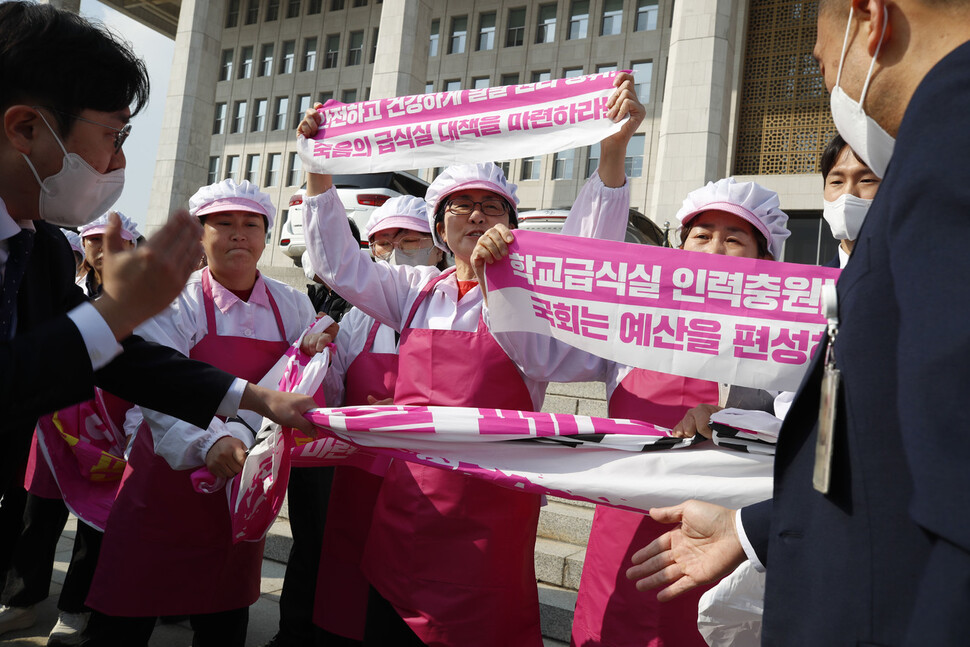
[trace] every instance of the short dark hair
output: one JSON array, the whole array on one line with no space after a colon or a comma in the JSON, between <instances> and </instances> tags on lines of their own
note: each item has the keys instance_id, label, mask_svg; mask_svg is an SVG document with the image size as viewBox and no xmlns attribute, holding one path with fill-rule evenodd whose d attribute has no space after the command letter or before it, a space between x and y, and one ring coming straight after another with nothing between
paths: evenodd
<instances>
[{"instance_id":1,"label":"short dark hair","mask_svg":"<svg viewBox=\"0 0 970 647\"><path fill-rule=\"evenodd\" d=\"M864 165L868 166L864 162L837 132L823 152L820 158L820 170L823 181L823 183L837 162L844 148L848 148L857 161Z\"/></svg>"},{"instance_id":2,"label":"short dark hair","mask_svg":"<svg viewBox=\"0 0 970 647\"><path fill-rule=\"evenodd\" d=\"M78 15L49 6L20 1L0 3L0 113L19 103L45 106L54 110L62 135L68 135L77 114L84 109L111 112L130 107L134 116L148 102L150 86L147 70L143 61L132 51L131 46L111 33L102 25L91 23Z\"/></svg>"}]
</instances>

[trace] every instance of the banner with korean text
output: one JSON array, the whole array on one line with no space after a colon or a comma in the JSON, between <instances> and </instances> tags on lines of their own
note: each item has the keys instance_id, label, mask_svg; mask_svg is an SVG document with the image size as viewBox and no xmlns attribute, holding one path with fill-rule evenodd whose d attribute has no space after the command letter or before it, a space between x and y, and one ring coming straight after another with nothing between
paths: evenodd
<instances>
[{"instance_id":1,"label":"banner with korean text","mask_svg":"<svg viewBox=\"0 0 970 647\"><path fill-rule=\"evenodd\" d=\"M518 230L507 260L487 266L489 326L494 333L525 331L549 336L587 352L623 364L673 374L756 388L795 391L815 348L824 336L826 320L822 314L822 285L835 282L839 269L735 257Z\"/></svg>"},{"instance_id":2,"label":"banner with korean text","mask_svg":"<svg viewBox=\"0 0 970 647\"><path fill-rule=\"evenodd\" d=\"M319 109L324 121L313 139L298 136L298 151L308 173L348 174L446 166L458 163L474 163L542 155L593 144L618 131L623 122L615 123L607 117L607 102L614 90L613 84L618 72L605 73L518 85L425 94L344 104L331 100Z\"/></svg>"}]
</instances>

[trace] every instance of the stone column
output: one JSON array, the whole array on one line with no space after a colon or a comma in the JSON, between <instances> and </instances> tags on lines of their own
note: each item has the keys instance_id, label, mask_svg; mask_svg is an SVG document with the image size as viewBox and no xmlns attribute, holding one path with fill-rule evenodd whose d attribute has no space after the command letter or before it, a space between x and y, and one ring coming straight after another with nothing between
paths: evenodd
<instances>
[{"instance_id":1,"label":"stone column","mask_svg":"<svg viewBox=\"0 0 970 647\"><path fill-rule=\"evenodd\" d=\"M219 67L219 56L226 0L182 0L170 78L146 223L146 235L150 235L166 221L172 211L186 207L189 197L207 181L209 148L214 110L214 99Z\"/></svg>"},{"instance_id":2,"label":"stone column","mask_svg":"<svg viewBox=\"0 0 970 647\"><path fill-rule=\"evenodd\" d=\"M385 0L382 9L377 50L372 75L371 98L376 99L423 93L426 85L431 18L431 0Z\"/></svg>"},{"instance_id":3,"label":"stone column","mask_svg":"<svg viewBox=\"0 0 970 647\"><path fill-rule=\"evenodd\" d=\"M674 216L689 191L727 175L730 167L729 138L732 130L733 106L740 82L738 47L743 47L743 26L739 24L748 0L691 0L691 2L675 2L660 128L657 164L651 199L651 212L655 221L662 224L667 220L676 227Z\"/></svg>"}]
</instances>

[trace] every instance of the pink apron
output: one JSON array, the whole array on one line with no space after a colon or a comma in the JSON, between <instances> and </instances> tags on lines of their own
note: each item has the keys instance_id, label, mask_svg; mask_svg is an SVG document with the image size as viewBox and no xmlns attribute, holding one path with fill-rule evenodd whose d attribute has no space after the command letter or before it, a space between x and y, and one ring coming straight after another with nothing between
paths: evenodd
<instances>
[{"instance_id":1,"label":"pink apron","mask_svg":"<svg viewBox=\"0 0 970 647\"><path fill-rule=\"evenodd\" d=\"M595 511L574 616L571 645L578 647L707 647L697 628L697 606L699 598L708 587L702 587L666 603L656 601L656 591L639 592L625 574L633 554L671 528L642 514L600 506ZM690 408L702 403L716 403L718 399L717 383L634 368L616 388L609 401L609 416L617 418L643 419L669 428L675 426Z\"/></svg>"},{"instance_id":2,"label":"pink apron","mask_svg":"<svg viewBox=\"0 0 970 647\"><path fill-rule=\"evenodd\" d=\"M132 617L207 614L251 606L259 597L260 573L264 541L232 544L230 517L225 493L201 494L194 491L190 477L193 470L173 470L163 458L155 454L151 431L144 423L137 433L120 492L109 517L96 573L86 605L108 615ZM208 268L201 275L208 334L190 351L190 357L213 365L250 382L258 382L288 348L282 319L271 293L269 299L283 341L269 341L217 335Z\"/></svg>"},{"instance_id":3,"label":"pink apron","mask_svg":"<svg viewBox=\"0 0 970 647\"><path fill-rule=\"evenodd\" d=\"M396 609L422 641L429 645L538 647L542 645L534 567L534 550L540 498L441 469L395 460L388 470L379 495L362 567L370 582ZM438 405L533 410L533 401L518 371L491 336L481 319L475 332L409 328L415 312L437 282L449 275L448 271L423 288L408 317L401 337L399 371L395 392L395 404Z\"/></svg>"},{"instance_id":4,"label":"pink apron","mask_svg":"<svg viewBox=\"0 0 970 647\"><path fill-rule=\"evenodd\" d=\"M370 583L361 571L361 562L374 508L383 478L372 473L355 467L337 467L334 472L323 539L314 608L314 623L331 633L359 641L363 640ZM379 400L393 397L399 356L395 353L375 353L371 351L380 323L375 321L361 351L347 369L345 406L366 405L368 394Z\"/></svg>"}]
</instances>

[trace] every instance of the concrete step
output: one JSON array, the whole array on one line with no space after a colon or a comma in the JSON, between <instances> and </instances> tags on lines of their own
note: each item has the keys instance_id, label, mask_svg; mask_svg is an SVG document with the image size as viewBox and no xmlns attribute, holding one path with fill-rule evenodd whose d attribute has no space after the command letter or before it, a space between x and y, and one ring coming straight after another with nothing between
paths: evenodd
<instances>
[{"instance_id":1,"label":"concrete step","mask_svg":"<svg viewBox=\"0 0 970 647\"><path fill-rule=\"evenodd\" d=\"M538 593L540 608L540 621L541 631L544 638L544 645L551 647L558 645L568 645L576 602L576 591L539 583L538 588Z\"/></svg>"},{"instance_id":2,"label":"concrete step","mask_svg":"<svg viewBox=\"0 0 970 647\"><path fill-rule=\"evenodd\" d=\"M535 552L535 568L537 581L575 591L578 590L586 551L585 547L549 539L538 537L536 541Z\"/></svg>"},{"instance_id":3,"label":"concrete step","mask_svg":"<svg viewBox=\"0 0 970 647\"><path fill-rule=\"evenodd\" d=\"M546 506L541 507L539 518L537 535L542 538L551 539L580 546L587 544L591 528L593 515L593 506L579 505L571 501L567 503L561 499L550 498Z\"/></svg>"}]
</instances>

